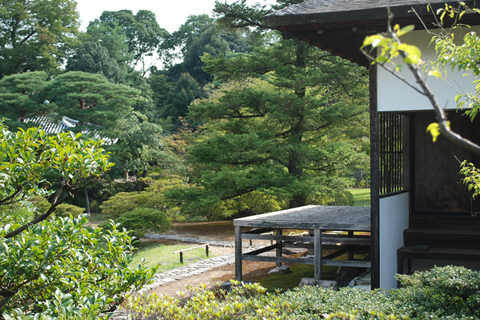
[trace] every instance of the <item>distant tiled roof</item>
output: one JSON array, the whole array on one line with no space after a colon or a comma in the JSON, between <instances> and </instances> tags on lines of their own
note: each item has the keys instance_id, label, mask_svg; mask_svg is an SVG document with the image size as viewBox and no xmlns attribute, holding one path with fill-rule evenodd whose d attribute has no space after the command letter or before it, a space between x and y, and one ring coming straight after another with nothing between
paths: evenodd
<instances>
[{"instance_id":1,"label":"distant tiled roof","mask_svg":"<svg viewBox=\"0 0 480 320\"><path fill-rule=\"evenodd\" d=\"M53 117L45 115L37 115L37 116L26 118L24 122L34 124L39 127L47 133L54 134L69 131L78 125L79 121L63 116L61 121L56 121ZM88 134L93 138L97 140L103 140L106 145L111 145L116 143L119 139L114 139L99 135L97 131L92 128L85 127L80 131L84 134Z\"/></svg>"}]
</instances>

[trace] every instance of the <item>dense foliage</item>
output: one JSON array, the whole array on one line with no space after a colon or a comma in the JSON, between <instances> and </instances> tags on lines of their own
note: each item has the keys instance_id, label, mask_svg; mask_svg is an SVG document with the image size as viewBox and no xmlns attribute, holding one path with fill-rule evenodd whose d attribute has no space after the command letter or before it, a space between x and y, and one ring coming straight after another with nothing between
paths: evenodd
<instances>
[{"instance_id":1,"label":"dense foliage","mask_svg":"<svg viewBox=\"0 0 480 320\"><path fill-rule=\"evenodd\" d=\"M130 237L126 231L121 231L113 224L108 232L86 225L88 221L85 216L75 218L59 218L34 225L13 238L4 238L11 231L19 226L8 224L0 230L0 297L0 309L7 314L27 315L58 316L62 314L95 316L103 312L113 311L123 300L127 292L138 289L148 282L155 269L147 269L140 266L129 269L128 264L134 249Z\"/></svg>"},{"instance_id":2,"label":"dense foliage","mask_svg":"<svg viewBox=\"0 0 480 320\"><path fill-rule=\"evenodd\" d=\"M6 1L0 10L2 33L0 38L2 63L0 78L0 115L11 132L36 126L46 120L56 122L69 117L71 131L84 133L82 138L104 139L112 162L116 164L101 183L71 191L70 204L98 210L103 202L120 191L143 193L151 184L148 179L156 180L155 184L164 184L152 197L144 207L165 211L170 219L203 216L213 220L236 214L253 214L307 204L351 204L351 196L343 190L353 183L352 174L358 168L368 166L368 119L366 115L366 85L365 70L298 41L280 41L280 34L267 28L261 20L262 15L300 1L280 1L275 5L247 5L246 1L235 1L230 4L216 4L216 16L203 15L189 16L179 29L171 34L161 27L152 11L140 10L136 13L129 10L106 11L88 25L86 32L78 33L78 17L75 1L59 0L52 3L43 1ZM51 181L51 188L59 188L61 180ZM133 193L124 197L136 198ZM141 207L130 206L129 211Z\"/></svg>"},{"instance_id":3,"label":"dense foliage","mask_svg":"<svg viewBox=\"0 0 480 320\"><path fill-rule=\"evenodd\" d=\"M57 73L59 67L73 51L79 43L78 38L79 15L76 9L76 2L71 0L2 0L0 8L0 79L8 75L30 71L38 71L42 70L53 73Z\"/></svg>"},{"instance_id":4,"label":"dense foliage","mask_svg":"<svg viewBox=\"0 0 480 320\"><path fill-rule=\"evenodd\" d=\"M0 193L0 208L2 225L0 229L0 307L2 313L24 317L57 316L64 314L96 316L104 312L113 311L123 300L128 291L142 287L151 277L155 269L147 269L140 266L134 269L128 267L133 250L132 240L127 231L121 231L114 223L104 230L86 225L88 221L84 215L76 217L83 209L63 203L77 190L82 189L94 179L100 176L112 166L99 141L80 140L81 134L64 133L56 135L50 135L35 127L10 133L2 123L0 127L0 181L2 185ZM50 203L41 197L54 194ZM53 185L58 186L58 190L52 190Z\"/></svg>"},{"instance_id":5,"label":"dense foliage","mask_svg":"<svg viewBox=\"0 0 480 320\"><path fill-rule=\"evenodd\" d=\"M131 211L128 211L123 214L117 219L114 221L121 227L131 231L131 235L137 238L143 238L147 232L152 233L162 233L167 232L170 228L172 224L168 219L167 215L163 212L159 210L150 208L143 208L141 207Z\"/></svg>"},{"instance_id":6,"label":"dense foliage","mask_svg":"<svg viewBox=\"0 0 480 320\"><path fill-rule=\"evenodd\" d=\"M201 319L300 319L305 320L316 319L371 320L420 319L480 319L480 302L478 290L480 283L480 272L458 267L448 266L410 275L402 275L397 278L404 287L388 291L378 290L371 292L349 288L342 288L338 291L308 286L281 294L269 293L257 284L236 285L232 291L227 293L217 286L212 290L207 290L203 287L194 290L195 296L183 304L179 300L166 296L130 296L124 307L133 319L198 319L197 315L202 315Z\"/></svg>"}]
</instances>

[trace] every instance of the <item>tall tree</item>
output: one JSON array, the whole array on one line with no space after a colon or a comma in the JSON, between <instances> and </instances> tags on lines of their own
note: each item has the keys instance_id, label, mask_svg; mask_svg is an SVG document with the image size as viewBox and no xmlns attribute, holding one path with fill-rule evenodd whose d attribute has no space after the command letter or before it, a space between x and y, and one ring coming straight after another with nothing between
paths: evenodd
<instances>
[{"instance_id":1,"label":"tall tree","mask_svg":"<svg viewBox=\"0 0 480 320\"><path fill-rule=\"evenodd\" d=\"M111 132L116 131L116 120L127 115L132 111L132 106L140 99L140 95L139 91L125 85L113 83L100 74L93 74L77 71L71 71L56 77L45 86L40 95L41 100L47 100L58 108L57 112L61 116L66 116L78 120L83 124L95 125L94 130L108 130Z\"/></svg>"},{"instance_id":2,"label":"tall tree","mask_svg":"<svg viewBox=\"0 0 480 320\"><path fill-rule=\"evenodd\" d=\"M183 62L169 69L170 78L175 73L174 79L177 80L182 73L189 73L202 87L214 78L202 69L204 65L200 58L205 52L215 56L221 53L226 54L232 52L246 52L251 51L251 45L249 41L249 30L226 30L217 26L215 20L207 15L200 15L198 16L189 16L186 22L163 43L161 47L168 62L182 58Z\"/></svg>"},{"instance_id":3,"label":"tall tree","mask_svg":"<svg viewBox=\"0 0 480 320\"><path fill-rule=\"evenodd\" d=\"M117 83L121 83L125 82L126 70L125 66L118 63L110 54L107 48L96 42L87 42L77 49L75 54L69 58L66 67L66 71L80 71L97 74L96 73L103 75L111 81Z\"/></svg>"},{"instance_id":4,"label":"tall tree","mask_svg":"<svg viewBox=\"0 0 480 320\"><path fill-rule=\"evenodd\" d=\"M194 78L187 73L183 73L175 86L171 90L168 95L168 104L163 108L162 117L171 118L173 124L177 127L181 126L181 118L185 118L188 113L188 107L194 99L200 98L204 96L203 92Z\"/></svg>"},{"instance_id":5,"label":"tall tree","mask_svg":"<svg viewBox=\"0 0 480 320\"><path fill-rule=\"evenodd\" d=\"M118 11L104 11L98 20L91 22L89 28L100 23L112 29L118 26L122 29L126 36L126 41L129 47L129 51L133 56L132 67L136 67L141 66L144 73L148 71L149 67L146 57L152 57L159 47L162 42L169 36L169 33L158 25L155 14L147 10L139 10L135 15L129 10L122 10Z\"/></svg>"},{"instance_id":6,"label":"tall tree","mask_svg":"<svg viewBox=\"0 0 480 320\"><path fill-rule=\"evenodd\" d=\"M235 53L216 57L206 54L202 60L205 64L204 70L215 76L215 80L224 84L211 92L209 98L196 101L190 108L190 116L206 123L200 139L190 150L190 160L198 165L200 176L195 181L197 187L180 191L174 196L188 202L200 201L201 206L184 206L190 209L207 211L219 204L221 200L231 199L251 192L263 190L290 197L289 206L296 207L311 203L332 203L341 198L344 193L345 181L339 177L342 172L363 157L355 148L359 133L352 134L352 128L363 128L368 126L367 117L368 96L366 70L302 42L284 40L258 46L253 53ZM270 29L263 24L262 17L274 9L258 4L250 8L244 0L229 4L217 2L215 10L219 15L221 25L230 28L253 28L257 35L269 35ZM280 1L275 9L288 5L292 1Z\"/></svg>"},{"instance_id":7,"label":"tall tree","mask_svg":"<svg viewBox=\"0 0 480 320\"><path fill-rule=\"evenodd\" d=\"M11 74L42 70L54 73L72 51L72 48L79 44L77 37L79 22L79 16L76 10L76 2L72 0L2 0L0 7L0 78Z\"/></svg>"},{"instance_id":8,"label":"tall tree","mask_svg":"<svg viewBox=\"0 0 480 320\"><path fill-rule=\"evenodd\" d=\"M205 129L190 152L190 160L199 165L200 177L194 180L199 188L184 190L183 199L209 199L205 206L218 204L222 200L230 199L258 190L267 190L278 195L287 195L290 199L289 207L296 207L311 203L323 204L332 203L343 197L345 182L339 175L364 157L354 148L359 144L354 140L359 134L352 134L352 128L367 128L368 96L366 70L307 44L295 41L282 41L267 47L260 47L250 54L236 54L228 57L222 55L216 58L205 55L206 70L216 75L216 80L224 83L212 91L207 99L197 100L190 108L190 116L205 122Z\"/></svg>"}]
</instances>

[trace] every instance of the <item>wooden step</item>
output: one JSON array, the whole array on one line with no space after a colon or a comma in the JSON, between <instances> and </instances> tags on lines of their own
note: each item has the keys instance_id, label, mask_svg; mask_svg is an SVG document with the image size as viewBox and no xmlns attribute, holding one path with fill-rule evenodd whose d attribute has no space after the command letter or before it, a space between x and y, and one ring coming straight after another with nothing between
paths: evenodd
<instances>
[{"instance_id":1,"label":"wooden step","mask_svg":"<svg viewBox=\"0 0 480 320\"><path fill-rule=\"evenodd\" d=\"M397 250L397 271L399 274L403 274L406 272L410 273L413 270L404 270L404 260L414 259L425 260L435 260L458 261L469 261L480 262L480 250L460 249L452 249L434 248L430 248L424 251L418 251L411 247L403 247Z\"/></svg>"},{"instance_id":2,"label":"wooden step","mask_svg":"<svg viewBox=\"0 0 480 320\"><path fill-rule=\"evenodd\" d=\"M457 261L480 261L480 250L453 249L449 249L431 248L425 251L417 251L412 247L403 247L397 250L397 257L403 259L407 258L410 259L440 260Z\"/></svg>"},{"instance_id":3,"label":"wooden step","mask_svg":"<svg viewBox=\"0 0 480 320\"><path fill-rule=\"evenodd\" d=\"M409 247L413 247L417 245L426 245L432 248L455 249L475 250L480 248L480 231L476 230L475 231L469 230L436 230L414 229L406 229L404 232L404 246Z\"/></svg>"}]
</instances>

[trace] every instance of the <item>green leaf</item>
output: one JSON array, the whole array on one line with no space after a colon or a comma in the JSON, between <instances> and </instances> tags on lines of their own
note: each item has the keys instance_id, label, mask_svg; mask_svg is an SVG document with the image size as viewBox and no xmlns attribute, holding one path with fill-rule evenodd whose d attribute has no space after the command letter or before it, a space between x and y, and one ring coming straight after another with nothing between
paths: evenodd
<instances>
[{"instance_id":1,"label":"green leaf","mask_svg":"<svg viewBox=\"0 0 480 320\"><path fill-rule=\"evenodd\" d=\"M435 69L434 70L430 70L428 73L429 76L433 76L437 78L442 78L442 75L440 71Z\"/></svg>"},{"instance_id":2,"label":"green leaf","mask_svg":"<svg viewBox=\"0 0 480 320\"><path fill-rule=\"evenodd\" d=\"M431 123L427 128L427 132L430 132L431 136L432 134L433 142L436 142L437 139L440 134L440 132L439 128L440 128L438 123Z\"/></svg>"},{"instance_id":3,"label":"green leaf","mask_svg":"<svg viewBox=\"0 0 480 320\"><path fill-rule=\"evenodd\" d=\"M413 25L409 25L405 27L398 31L397 34L398 37L403 36L403 35L408 33L414 30L415 26Z\"/></svg>"}]
</instances>

